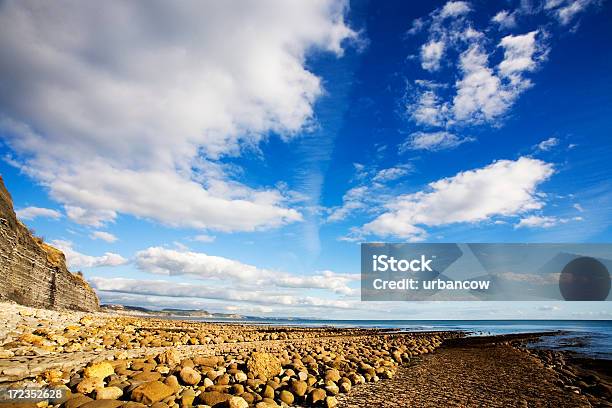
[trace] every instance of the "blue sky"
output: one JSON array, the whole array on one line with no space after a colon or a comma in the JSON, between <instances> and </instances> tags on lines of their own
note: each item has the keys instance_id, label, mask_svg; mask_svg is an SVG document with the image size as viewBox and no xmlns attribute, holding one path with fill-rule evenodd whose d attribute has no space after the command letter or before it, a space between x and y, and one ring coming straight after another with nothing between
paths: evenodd
<instances>
[{"instance_id":1,"label":"blue sky","mask_svg":"<svg viewBox=\"0 0 612 408\"><path fill-rule=\"evenodd\" d=\"M118 2L103 9L67 1L63 7L35 7L29 2L4 2L0 7L0 107L1 173L25 222L44 238L63 249L73 270L82 270L104 302L159 307L181 307L259 315L352 318L611 318L610 303L359 303L359 242L611 242L612 56L609 2L590 0L549 0L515 2L295 2L202 5L198 2L175 5L156 3L145 13L137 3Z\"/></svg>"}]
</instances>

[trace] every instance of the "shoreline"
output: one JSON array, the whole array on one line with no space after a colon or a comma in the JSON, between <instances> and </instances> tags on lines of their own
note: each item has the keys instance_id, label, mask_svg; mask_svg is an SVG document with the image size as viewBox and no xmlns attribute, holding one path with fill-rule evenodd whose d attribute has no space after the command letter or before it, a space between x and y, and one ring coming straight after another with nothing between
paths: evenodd
<instances>
[{"instance_id":1,"label":"shoreline","mask_svg":"<svg viewBox=\"0 0 612 408\"><path fill-rule=\"evenodd\" d=\"M495 384L506 384L512 395L520 395L525 383L494 377L505 373L494 368L502 362L513 362L508 367L519 377L526 375L542 377L538 390L556 396L559 406L610 406L612 377L606 361L550 350L529 348L530 344L559 332L526 333L491 336L470 336L467 332L453 331L410 332L393 329L282 326L230 322L216 323L197 320L134 316L104 312L92 313L35 309L3 302L0 357L0 387L33 385L63 387L72 393L70 400L48 406L72 408L138 408L146 405L158 408L220 407L335 406L357 407L360 401L379 401L382 407L396 392L405 399L393 406L410 406L426 397L455 406L470 406L470 395L461 392L461 381L482 387L479 398L487 394L486 389ZM416 372L426 376L417 391L410 391L408 384L415 380ZM441 386L436 379L441 375L457 377L451 387ZM472 371L466 361L476 362L487 376ZM538 400L526 395L523 400L532 403ZM95 377L89 374L96 370L104 372ZM156 388L143 393L138 387ZM566 400L578 405L563 405ZM545 402L546 394L538 397Z\"/></svg>"}]
</instances>

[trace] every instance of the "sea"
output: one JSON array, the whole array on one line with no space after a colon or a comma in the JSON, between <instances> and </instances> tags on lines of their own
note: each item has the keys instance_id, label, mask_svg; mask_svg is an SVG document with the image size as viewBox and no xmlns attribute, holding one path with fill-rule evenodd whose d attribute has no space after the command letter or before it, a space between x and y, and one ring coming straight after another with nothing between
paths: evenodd
<instances>
[{"instance_id":1,"label":"sea","mask_svg":"<svg viewBox=\"0 0 612 408\"><path fill-rule=\"evenodd\" d=\"M199 318L193 320L206 321L215 321L227 323L235 323L305 327L332 327L345 328L349 327L395 329L402 331L461 331L466 332L471 336L483 336L522 333L556 332L555 336L542 336L541 341L531 344L531 347L570 351L586 357L608 360L612 360L612 320L426 320L330 320L286 319L213 319Z\"/></svg>"}]
</instances>

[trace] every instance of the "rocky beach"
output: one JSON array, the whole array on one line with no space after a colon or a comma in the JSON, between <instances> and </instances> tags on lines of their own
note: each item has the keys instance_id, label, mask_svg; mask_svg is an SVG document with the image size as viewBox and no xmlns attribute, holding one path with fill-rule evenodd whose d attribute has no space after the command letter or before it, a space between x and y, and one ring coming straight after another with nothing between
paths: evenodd
<instances>
[{"instance_id":1,"label":"rocky beach","mask_svg":"<svg viewBox=\"0 0 612 408\"><path fill-rule=\"evenodd\" d=\"M61 398L41 401L5 400L2 405L9 407L124 408L250 407L305 406L331 407L508 406L542 406L569 407L610 406L610 367L593 363L577 363L562 353L525 348L540 335L515 335L471 338L460 332L427 332L413 333L394 330L324 327L320 328L291 327L201 322L98 312L55 311L2 303L1 320L0 381L3 389L46 388L64 390Z\"/></svg>"}]
</instances>

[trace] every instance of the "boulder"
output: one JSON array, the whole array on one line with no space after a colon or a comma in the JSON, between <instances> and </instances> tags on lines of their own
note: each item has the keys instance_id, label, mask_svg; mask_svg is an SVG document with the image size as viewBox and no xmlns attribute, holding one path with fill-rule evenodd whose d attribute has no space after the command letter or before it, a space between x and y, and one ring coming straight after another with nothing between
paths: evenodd
<instances>
[{"instance_id":1,"label":"boulder","mask_svg":"<svg viewBox=\"0 0 612 408\"><path fill-rule=\"evenodd\" d=\"M201 374L192 368L188 366L186 367L185 367L180 371L180 375L181 379L185 384L190 385L195 385L199 383L201 379Z\"/></svg>"},{"instance_id":2,"label":"boulder","mask_svg":"<svg viewBox=\"0 0 612 408\"><path fill-rule=\"evenodd\" d=\"M96 401L89 402L81 406L81 408L116 408L120 407L124 402L123 401L111 400L94 400Z\"/></svg>"},{"instance_id":3,"label":"boulder","mask_svg":"<svg viewBox=\"0 0 612 408\"><path fill-rule=\"evenodd\" d=\"M283 402L288 405L292 405L295 399L294 395L289 391L285 390L282 390L279 395L279 399Z\"/></svg>"},{"instance_id":4,"label":"boulder","mask_svg":"<svg viewBox=\"0 0 612 408\"><path fill-rule=\"evenodd\" d=\"M102 378L96 377L91 377L89 378L85 378L78 384L76 388L79 393L84 394L88 394L92 392L98 388L104 388L104 382Z\"/></svg>"},{"instance_id":5,"label":"boulder","mask_svg":"<svg viewBox=\"0 0 612 408\"><path fill-rule=\"evenodd\" d=\"M123 391L121 388L114 386L109 386L111 387L99 388L96 389L96 400L115 400L119 398L123 395Z\"/></svg>"},{"instance_id":6,"label":"boulder","mask_svg":"<svg viewBox=\"0 0 612 408\"><path fill-rule=\"evenodd\" d=\"M297 381L293 381L291 384L291 389L292 393L300 397L304 396L306 393L308 386L306 382L304 381L299 380Z\"/></svg>"},{"instance_id":7,"label":"boulder","mask_svg":"<svg viewBox=\"0 0 612 408\"><path fill-rule=\"evenodd\" d=\"M175 393L173 389L167 385L158 381L152 381L141 385L137 387L132 391L131 396L134 401L149 405L162 400Z\"/></svg>"},{"instance_id":8,"label":"boulder","mask_svg":"<svg viewBox=\"0 0 612 408\"><path fill-rule=\"evenodd\" d=\"M267 379L270 379L280 374L282 370L282 367L279 359L271 353L259 352L253 352L250 358L247 362L247 368L250 374L251 372L256 377L262 376Z\"/></svg>"},{"instance_id":9,"label":"boulder","mask_svg":"<svg viewBox=\"0 0 612 408\"><path fill-rule=\"evenodd\" d=\"M93 399L84 395L80 394L73 394L71 399L65 402L64 407L67 408L78 408L83 405L89 402L93 401Z\"/></svg>"},{"instance_id":10,"label":"boulder","mask_svg":"<svg viewBox=\"0 0 612 408\"><path fill-rule=\"evenodd\" d=\"M219 392L220 391L208 391L206 392L202 392L199 396L199 400L202 404L207 405L213 407L218 404L223 403L230 399L231 395Z\"/></svg>"},{"instance_id":11,"label":"boulder","mask_svg":"<svg viewBox=\"0 0 612 408\"><path fill-rule=\"evenodd\" d=\"M317 388L313 389L309 395L310 402L314 405L321 401L325 400L326 396L327 396L325 390Z\"/></svg>"},{"instance_id":12,"label":"boulder","mask_svg":"<svg viewBox=\"0 0 612 408\"><path fill-rule=\"evenodd\" d=\"M111 363L107 361L103 361L105 362L95 363L85 368L83 372L83 377L95 378L99 378L103 379L115 373L114 369Z\"/></svg>"},{"instance_id":13,"label":"boulder","mask_svg":"<svg viewBox=\"0 0 612 408\"><path fill-rule=\"evenodd\" d=\"M248 404L246 400L241 397L235 396L228 398L226 405L227 404L227 408L248 408Z\"/></svg>"}]
</instances>

